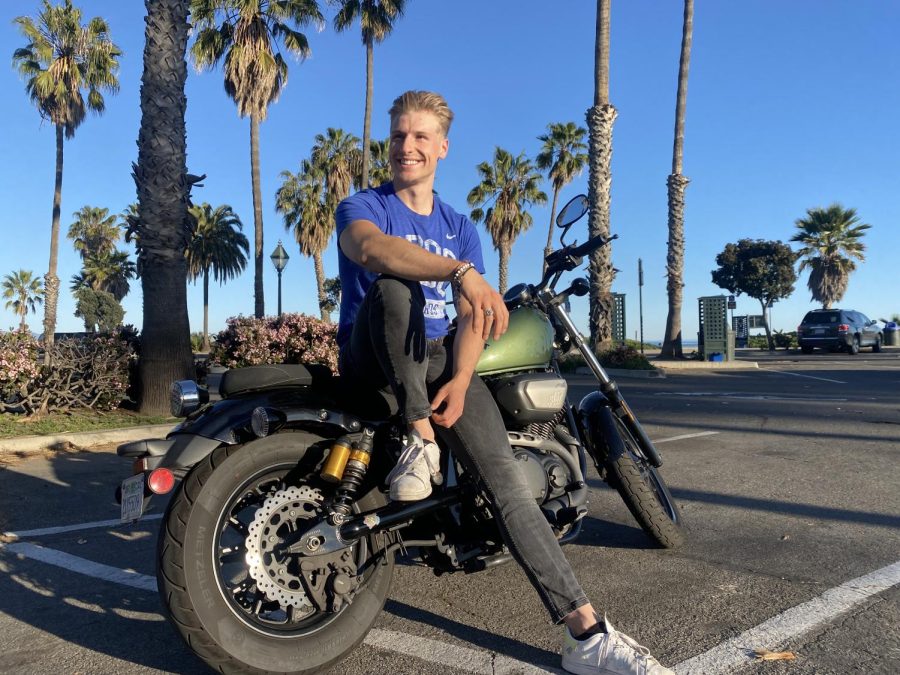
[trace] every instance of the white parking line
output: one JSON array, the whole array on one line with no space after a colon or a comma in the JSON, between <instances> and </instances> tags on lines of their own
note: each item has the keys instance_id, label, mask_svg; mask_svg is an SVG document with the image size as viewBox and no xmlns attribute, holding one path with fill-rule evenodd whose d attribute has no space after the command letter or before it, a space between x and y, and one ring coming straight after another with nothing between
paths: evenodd
<instances>
[{"instance_id":1,"label":"white parking line","mask_svg":"<svg viewBox=\"0 0 900 675\"><path fill-rule=\"evenodd\" d=\"M715 435L721 432L716 431L706 431L704 432L700 432L676 436L652 441L654 445L693 438Z\"/></svg>"},{"instance_id":2,"label":"white parking line","mask_svg":"<svg viewBox=\"0 0 900 675\"><path fill-rule=\"evenodd\" d=\"M95 562L63 552L42 547L38 545L25 542L17 542L9 544L0 544L0 550L4 549L21 556L63 568L87 576L147 591L156 591L156 578L130 570L125 570Z\"/></svg>"},{"instance_id":3,"label":"white parking line","mask_svg":"<svg viewBox=\"0 0 900 675\"><path fill-rule=\"evenodd\" d=\"M768 372L785 375L789 375L811 379L823 381L840 384L847 384L847 382L832 379L813 376L797 373L786 371L768 369L764 368L759 369Z\"/></svg>"},{"instance_id":4,"label":"white parking line","mask_svg":"<svg viewBox=\"0 0 900 675\"><path fill-rule=\"evenodd\" d=\"M14 540L44 536L96 528L122 526L123 522L119 519L98 521L67 526L63 526L8 532L1 533L5 537ZM141 520L154 520L162 518L163 514L153 514L149 515L144 515Z\"/></svg>"},{"instance_id":5,"label":"white parking line","mask_svg":"<svg viewBox=\"0 0 900 675\"><path fill-rule=\"evenodd\" d=\"M729 672L748 663L748 651L759 648L778 650L787 646L788 642L828 622L874 595L882 592L900 583L900 561L840 585L807 602L792 608L702 654L678 664L674 670L680 675L716 675Z\"/></svg>"}]
</instances>

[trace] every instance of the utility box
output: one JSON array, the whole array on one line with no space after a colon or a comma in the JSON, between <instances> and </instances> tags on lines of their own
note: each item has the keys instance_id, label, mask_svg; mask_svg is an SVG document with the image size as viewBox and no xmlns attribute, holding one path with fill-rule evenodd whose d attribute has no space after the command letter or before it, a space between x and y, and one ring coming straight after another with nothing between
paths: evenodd
<instances>
[{"instance_id":1,"label":"utility box","mask_svg":"<svg viewBox=\"0 0 900 675\"><path fill-rule=\"evenodd\" d=\"M612 338L615 343L624 344L627 334L626 329L625 298L625 294L615 293L611 293L614 301L611 324L612 332Z\"/></svg>"},{"instance_id":2,"label":"utility box","mask_svg":"<svg viewBox=\"0 0 900 675\"><path fill-rule=\"evenodd\" d=\"M734 360L734 331L729 329L727 317L727 296L720 296L706 296L698 299L699 328L698 339L698 349L702 357L706 360L712 360L711 356L717 360Z\"/></svg>"}]
</instances>

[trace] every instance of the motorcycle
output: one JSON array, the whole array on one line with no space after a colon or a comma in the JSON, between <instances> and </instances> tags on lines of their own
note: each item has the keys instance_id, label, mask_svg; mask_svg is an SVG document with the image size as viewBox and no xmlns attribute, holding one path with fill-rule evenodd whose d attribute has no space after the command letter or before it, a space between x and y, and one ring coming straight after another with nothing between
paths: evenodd
<instances>
[{"instance_id":1,"label":"motorcycle","mask_svg":"<svg viewBox=\"0 0 900 675\"><path fill-rule=\"evenodd\" d=\"M387 399L317 365L268 365L225 371L218 388L221 400L210 402L208 389L188 380L172 384L172 412L185 420L166 437L121 445L117 454L134 459L134 473L119 490L123 521L140 519L151 496L173 493L163 518L157 546L157 585L168 618L194 652L221 672L318 672L340 661L366 637L388 597L396 556L431 567L436 574L482 571L511 560L488 501L440 437L444 483L419 502L389 502L385 478L402 450L404 427ZM563 242L570 227L588 211L586 196L573 198L558 215L561 248L546 256L546 269L540 283L515 285L503 296L510 311L508 332L499 340L489 340L476 369L493 393L505 421L512 450L541 509L562 545L578 538L587 509L586 461L591 460L602 479L618 491L636 520L657 545L674 548L684 540L682 517L659 471L661 457L568 314L569 297L588 294L588 281L576 278L566 290L555 290L562 275L580 266L585 256L615 238L594 237L580 246ZM558 358L576 348L600 385L576 404L569 401L567 382L560 374Z\"/></svg>"}]
</instances>

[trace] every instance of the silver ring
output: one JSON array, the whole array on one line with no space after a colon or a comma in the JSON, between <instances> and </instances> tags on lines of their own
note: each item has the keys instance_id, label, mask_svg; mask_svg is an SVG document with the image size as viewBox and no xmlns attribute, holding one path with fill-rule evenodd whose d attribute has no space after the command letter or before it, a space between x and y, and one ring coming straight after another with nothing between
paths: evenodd
<instances>
[{"instance_id":1,"label":"silver ring","mask_svg":"<svg viewBox=\"0 0 900 675\"><path fill-rule=\"evenodd\" d=\"M492 308L486 308L484 311L484 315L487 317L492 317L494 313Z\"/></svg>"}]
</instances>

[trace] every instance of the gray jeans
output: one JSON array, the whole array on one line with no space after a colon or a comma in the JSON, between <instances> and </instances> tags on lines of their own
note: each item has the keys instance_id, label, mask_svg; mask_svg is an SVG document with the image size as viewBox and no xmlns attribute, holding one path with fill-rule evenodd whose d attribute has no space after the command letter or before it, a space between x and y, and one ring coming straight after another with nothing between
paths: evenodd
<instances>
[{"instance_id":1,"label":"gray jeans","mask_svg":"<svg viewBox=\"0 0 900 675\"><path fill-rule=\"evenodd\" d=\"M437 427L438 433L470 473L478 478L480 487L490 498L494 514L507 546L530 580L555 622L588 602L550 526L533 498L511 449L501 415L489 390L479 376L473 375L467 392L462 416L450 430ZM452 376L452 337L426 341L423 313L424 297L419 283L382 275L371 286L360 307L349 341L340 352L340 372L364 378L374 387L393 393L398 402L400 413L409 421L428 417L431 413L430 397Z\"/></svg>"}]
</instances>

